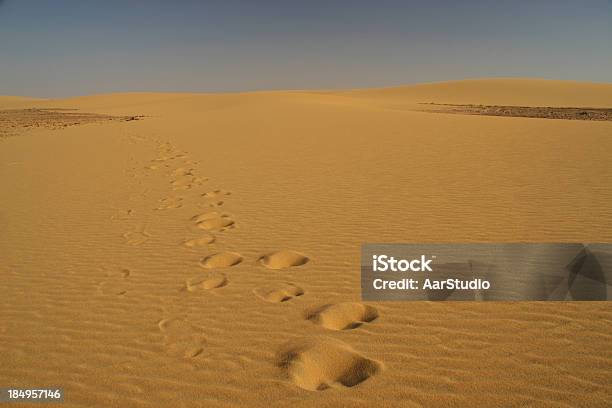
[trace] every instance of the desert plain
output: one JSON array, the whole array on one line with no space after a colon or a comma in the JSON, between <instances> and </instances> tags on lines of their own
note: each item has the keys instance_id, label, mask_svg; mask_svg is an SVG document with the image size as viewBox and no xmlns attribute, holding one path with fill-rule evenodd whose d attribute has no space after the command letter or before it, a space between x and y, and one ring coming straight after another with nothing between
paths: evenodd
<instances>
[{"instance_id":1,"label":"desert plain","mask_svg":"<svg viewBox=\"0 0 612 408\"><path fill-rule=\"evenodd\" d=\"M66 407L597 407L612 407L612 304L605 302L362 302L360 295L360 245L371 242L612 242L612 121L587 112L612 108L612 84L521 79L482 79L375 89L258 92L223 94L119 93L59 99L0 97L0 387L64 387ZM432 111L431 106L463 106L471 112ZM518 115L505 115L503 107L522 107ZM481 115L474 106L494 107Z\"/></svg>"}]
</instances>

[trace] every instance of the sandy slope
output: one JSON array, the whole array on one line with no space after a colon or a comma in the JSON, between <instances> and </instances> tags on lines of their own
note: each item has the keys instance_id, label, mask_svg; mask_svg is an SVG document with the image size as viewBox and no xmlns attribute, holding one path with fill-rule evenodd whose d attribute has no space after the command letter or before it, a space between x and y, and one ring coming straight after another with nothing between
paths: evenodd
<instances>
[{"instance_id":1,"label":"sandy slope","mask_svg":"<svg viewBox=\"0 0 612 408\"><path fill-rule=\"evenodd\" d=\"M24 97L16 96L0 96L0 109L11 109L26 108L32 106L32 104L35 104L46 101L42 99Z\"/></svg>"},{"instance_id":2,"label":"sandy slope","mask_svg":"<svg viewBox=\"0 0 612 408\"><path fill-rule=\"evenodd\" d=\"M65 386L68 407L383 406L611 406L612 396L612 307L606 303L359 303L359 249L362 242L537 241L612 241L612 123L434 114L409 111L417 102L577 106L612 106L612 85L519 80L467 81L378 90L323 92L267 92L247 94L121 94L46 101L31 101L22 106L78 108L86 112L120 115L148 115L144 121L87 124L59 130L36 129L0 141L0 182L3 190L0 211L0 383L9 386Z\"/></svg>"}]
</instances>

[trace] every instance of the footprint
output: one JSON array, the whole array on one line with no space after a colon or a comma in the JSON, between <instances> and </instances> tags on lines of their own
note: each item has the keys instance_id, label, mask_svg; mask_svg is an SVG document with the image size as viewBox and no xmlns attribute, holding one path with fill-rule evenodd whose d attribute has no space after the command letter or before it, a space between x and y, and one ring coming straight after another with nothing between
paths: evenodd
<instances>
[{"instance_id":1,"label":"footprint","mask_svg":"<svg viewBox=\"0 0 612 408\"><path fill-rule=\"evenodd\" d=\"M208 268L221 268L234 266L242 262L243 258L240 254L233 252L220 252L208 256L204 258L200 261L201 266Z\"/></svg>"},{"instance_id":2,"label":"footprint","mask_svg":"<svg viewBox=\"0 0 612 408\"><path fill-rule=\"evenodd\" d=\"M190 168L180 167L172 171L172 175L176 177L187 176L193 176L193 169Z\"/></svg>"},{"instance_id":3,"label":"footprint","mask_svg":"<svg viewBox=\"0 0 612 408\"><path fill-rule=\"evenodd\" d=\"M208 192L202 194L202 197L209 198L215 198L221 196L227 196L231 194L232 193L227 191L221 190L216 190Z\"/></svg>"},{"instance_id":4,"label":"footprint","mask_svg":"<svg viewBox=\"0 0 612 408\"><path fill-rule=\"evenodd\" d=\"M206 340L198 328L185 320L181 319L172 318L161 320L158 324L160 331L163 333L166 346L170 355L177 357L193 358L198 356L204 351L204 347Z\"/></svg>"},{"instance_id":5,"label":"footprint","mask_svg":"<svg viewBox=\"0 0 612 408\"><path fill-rule=\"evenodd\" d=\"M158 140L158 145L157 147L158 151L163 152L161 151L170 152L176 149L173 144L169 142L162 142Z\"/></svg>"},{"instance_id":6,"label":"footprint","mask_svg":"<svg viewBox=\"0 0 612 408\"><path fill-rule=\"evenodd\" d=\"M380 372L382 368L382 364L367 358L355 351L348 345L338 340L328 339L297 339L283 345L277 354L276 364L289 379L297 386L307 390L316 391L323 391L329 388L354 387Z\"/></svg>"},{"instance_id":7,"label":"footprint","mask_svg":"<svg viewBox=\"0 0 612 408\"><path fill-rule=\"evenodd\" d=\"M126 294L128 290L126 283L120 282L112 282L108 281L100 283L99 288L100 293L107 295L119 295L121 296Z\"/></svg>"},{"instance_id":8,"label":"footprint","mask_svg":"<svg viewBox=\"0 0 612 408\"><path fill-rule=\"evenodd\" d=\"M210 272L187 280L186 285L186 290L190 292L194 292L200 290L209 290L223 287L228 284L228 280L225 274L218 272Z\"/></svg>"},{"instance_id":9,"label":"footprint","mask_svg":"<svg viewBox=\"0 0 612 408\"><path fill-rule=\"evenodd\" d=\"M211 219L203 221L197 224L198 227L206 231L223 231L230 228L233 228L234 224L233 220L227 216L223 216Z\"/></svg>"},{"instance_id":10,"label":"footprint","mask_svg":"<svg viewBox=\"0 0 612 408\"><path fill-rule=\"evenodd\" d=\"M128 268L123 268L121 269L112 271L107 273L106 275L109 279L100 283L98 287L99 292L105 295L125 295L128 290L128 285L127 278L130 276L131 272Z\"/></svg>"},{"instance_id":11,"label":"footprint","mask_svg":"<svg viewBox=\"0 0 612 408\"><path fill-rule=\"evenodd\" d=\"M124 233L123 236L126 241L126 243L133 246L137 246L142 244L146 242L152 236L143 229L142 230L132 231Z\"/></svg>"},{"instance_id":12,"label":"footprint","mask_svg":"<svg viewBox=\"0 0 612 408\"><path fill-rule=\"evenodd\" d=\"M308 257L298 252L290 250L280 250L282 251L273 252L265 255L259 258L259 262L265 266L270 269L281 269L291 267L304 265L309 261Z\"/></svg>"},{"instance_id":13,"label":"footprint","mask_svg":"<svg viewBox=\"0 0 612 408\"><path fill-rule=\"evenodd\" d=\"M112 220L127 220L132 215L133 211L132 209L125 209L123 210L119 210L118 209L117 214L112 215L110 218Z\"/></svg>"},{"instance_id":14,"label":"footprint","mask_svg":"<svg viewBox=\"0 0 612 408\"><path fill-rule=\"evenodd\" d=\"M164 162L168 161L183 158L187 156L183 153L175 153L175 150L171 149L167 149L166 151L162 152L160 152L160 156L152 160L152 161L157 162Z\"/></svg>"},{"instance_id":15,"label":"footprint","mask_svg":"<svg viewBox=\"0 0 612 408\"><path fill-rule=\"evenodd\" d=\"M305 293L303 289L291 283L281 283L279 284L271 285L257 288L253 291L255 295L264 300L268 302L274 303L278 303L283 302L290 300L295 297L301 296Z\"/></svg>"},{"instance_id":16,"label":"footprint","mask_svg":"<svg viewBox=\"0 0 612 408\"><path fill-rule=\"evenodd\" d=\"M360 326L364 323L370 322L374 320L378 317L378 313L377 309L371 306L356 302L346 302L335 304L328 304L312 309L305 311L305 317L306 319L331 330L343 330L354 329Z\"/></svg>"},{"instance_id":17,"label":"footprint","mask_svg":"<svg viewBox=\"0 0 612 408\"><path fill-rule=\"evenodd\" d=\"M154 209L158 210L175 209L182 207L183 198L179 197L173 197L169 198L164 198L159 200L160 204Z\"/></svg>"},{"instance_id":18,"label":"footprint","mask_svg":"<svg viewBox=\"0 0 612 408\"><path fill-rule=\"evenodd\" d=\"M207 246L207 245L212 243L215 241L215 237L211 234L207 234L198 238L192 239L187 240L183 242L183 245L189 248L194 248Z\"/></svg>"},{"instance_id":19,"label":"footprint","mask_svg":"<svg viewBox=\"0 0 612 408\"><path fill-rule=\"evenodd\" d=\"M172 156L161 156L152 160L152 161L157 162L164 162L170 160L174 159L173 158Z\"/></svg>"},{"instance_id":20,"label":"footprint","mask_svg":"<svg viewBox=\"0 0 612 408\"><path fill-rule=\"evenodd\" d=\"M211 212L207 212L196 215L191 218L191 220L195 222L196 224L210 219L218 218L223 216L222 214L215 211L209 211Z\"/></svg>"},{"instance_id":21,"label":"footprint","mask_svg":"<svg viewBox=\"0 0 612 408\"><path fill-rule=\"evenodd\" d=\"M185 160L185 164L190 165L197 165L201 162L194 160L190 159L186 159L188 160Z\"/></svg>"},{"instance_id":22,"label":"footprint","mask_svg":"<svg viewBox=\"0 0 612 408\"><path fill-rule=\"evenodd\" d=\"M180 178L179 178L172 181L171 184L172 185L174 190L187 190L192 188L194 180L194 178L190 176L185 176Z\"/></svg>"},{"instance_id":23,"label":"footprint","mask_svg":"<svg viewBox=\"0 0 612 408\"><path fill-rule=\"evenodd\" d=\"M130 270L126 268L122 268L116 273L120 276L125 279L129 277L131 275L131 271Z\"/></svg>"},{"instance_id":24,"label":"footprint","mask_svg":"<svg viewBox=\"0 0 612 408\"><path fill-rule=\"evenodd\" d=\"M182 176L170 182L174 190L186 190L190 189L195 185L200 185L207 181L207 178L200 177L196 177L191 175Z\"/></svg>"},{"instance_id":25,"label":"footprint","mask_svg":"<svg viewBox=\"0 0 612 408\"><path fill-rule=\"evenodd\" d=\"M207 231L221 231L230 228L234 227L234 222L229 216L225 214L221 214L217 212L213 211L194 216L192 219L196 224L200 228Z\"/></svg>"}]
</instances>

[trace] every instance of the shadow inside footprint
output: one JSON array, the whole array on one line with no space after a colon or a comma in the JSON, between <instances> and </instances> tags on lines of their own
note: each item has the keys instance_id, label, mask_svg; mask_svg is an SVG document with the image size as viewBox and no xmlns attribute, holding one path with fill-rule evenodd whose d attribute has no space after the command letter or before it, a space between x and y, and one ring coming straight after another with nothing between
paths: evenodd
<instances>
[{"instance_id":1,"label":"shadow inside footprint","mask_svg":"<svg viewBox=\"0 0 612 408\"><path fill-rule=\"evenodd\" d=\"M222 231L226 229L234 226L234 222L229 216L225 214L221 214L215 211L212 211L194 216L192 219L200 229L207 231Z\"/></svg>"},{"instance_id":2,"label":"shadow inside footprint","mask_svg":"<svg viewBox=\"0 0 612 408\"><path fill-rule=\"evenodd\" d=\"M209 290L223 287L228 284L228 280L225 274L218 272L211 272L209 273L202 274L188 280L187 279L186 286L186 290L190 292L195 292L199 290Z\"/></svg>"},{"instance_id":3,"label":"shadow inside footprint","mask_svg":"<svg viewBox=\"0 0 612 408\"><path fill-rule=\"evenodd\" d=\"M309 261L308 257L298 252L291 250L282 250L270 253L269 253L259 258L259 262L266 267L270 269L281 269L291 267L300 266L305 264Z\"/></svg>"},{"instance_id":4,"label":"shadow inside footprint","mask_svg":"<svg viewBox=\"0 0 612 408\"><path fill-rule=\"evenodd\" d=\"M254 294L263 300L272 303L278 303L287 301L304 294L304 290L298 286L291 283L282 283L278 284L275 284L254 289Z\"/></svg>"},{"instance_id":5,"label":"shadow inside footprint","mask_svg":"<svg viewBox=\"0 0 612 408\"><path fill-rule=\"evenodd\" d=\"M242 262L243 258L240 254L233 252L220 252L208 256L204 258L200 261L201 266L205 268L222 268L234 266Z\"/></svg>"},{"instance_id":6,"label":"shadow inside footprint","mask_svg":"<svg viewBox=\"0 0 612 408\"><path fill-rule=\"evenodd\" d=\"M378 317L378 313L377 309L371 306L356 302L346 302L335 304L328 304L307 310L304 315L306 319L331 330L348 330L358 328L364 323L370 322L374 320Z\"/></svg>"},{"instance_id":7,"label":"shadow inside footprint","mask_svg":"<svg viewBox=\"0 0 612 408\"><path fill-rule=\"evenodd\" d=\"M283 345L277 354L276 364L294 384L304 389L314 391L322 391L334 387L352 387L361 383L379 372L383 368L380 363L362 356L346 344L340 341L331 339L297 339Z\"/></svg>"},{"instance_id":8,"label":"shadow inside footprint","mask_svg":"<svg viewBox=\"0 0 612 408\"><path fill-rule=\"evenodd\" d=\"M223 196L227 196L231 194L230 192L222 190L213 190L215 191L210 191L202 194L202 197L209 198L213 198Z\"/></svg>"}]
</instances>

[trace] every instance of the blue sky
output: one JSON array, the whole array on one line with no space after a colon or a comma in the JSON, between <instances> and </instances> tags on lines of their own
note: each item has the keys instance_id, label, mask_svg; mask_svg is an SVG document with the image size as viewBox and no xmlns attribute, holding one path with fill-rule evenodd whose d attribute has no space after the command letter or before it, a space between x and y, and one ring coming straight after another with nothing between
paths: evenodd
<instances>
[{"instance_id":1,"label":"blue sky","mask_svg":"<svg viewBox=\"0 0 612 408\"><path fill-rule=\"evenodd\" d=\"M509 76L612 82L612 1L606 1L413 1L256 0L184 1L128 0L121 1L71 0L0 0L0 94L51 97L127 91L166 91L225 92L272 89L342 88L384 86L469 78Z\"/></svg>"}]
</instances>

